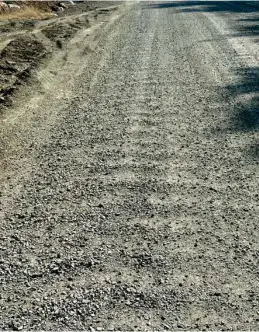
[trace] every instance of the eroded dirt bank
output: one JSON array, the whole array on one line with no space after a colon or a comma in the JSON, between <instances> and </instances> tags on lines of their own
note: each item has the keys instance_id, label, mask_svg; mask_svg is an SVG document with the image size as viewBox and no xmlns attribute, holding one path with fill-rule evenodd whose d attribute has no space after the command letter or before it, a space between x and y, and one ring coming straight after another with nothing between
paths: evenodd
<instances>
[{"instance_id":1,"label":"eroded dirt bank","mask_svg":"<svg viewBox=\"0 0 259 332\"><path fill-rule=\"evenodd\" d=\"M108 2L90 2L73 5L67 4L65 9L61 12L57 12L49 13L49 18L44 20L30 19L13 19L0 21L0 107L7 105L9 106L17 89L21 86L26 84L33 73L43 61L40 61L44 58L51 58L53 53L57 53L58 49L64 48L69 48L69 44L71 40L79 30L84 30L106 19L112 11L117 9L119 2L106 1Z\"/></svg>"},{"instance_id":2,"label":"eroded dirt bank","mask_svg":"<svg viewBox=\"0 0 259 332\"><path fill-rule=\"evenodd\" d=\"M19 107L13 107L4 113L1 135L6 142L1 175L1 256L0 329L47 330L199 330L259 330L258 239L258 94L259 90L257 8L242 2L189 2L128 4L121 12L115 12L104 22L77 32L67 47L60 48L49 63L37 72L35 90L39 93L23 92Z\"/></svg>"}]
</instances>

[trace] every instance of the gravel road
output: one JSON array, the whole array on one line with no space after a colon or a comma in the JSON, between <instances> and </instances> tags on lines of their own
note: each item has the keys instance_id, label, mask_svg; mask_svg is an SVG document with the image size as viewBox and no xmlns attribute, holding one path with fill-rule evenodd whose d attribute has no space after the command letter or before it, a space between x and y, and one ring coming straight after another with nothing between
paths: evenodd
<instances>
[{"instance_id":1,"label":"gravel road","mask_svg":"<svg viewBox=\"0 0 259 332\"><path fill-rule=\"evenodd\" d=\"M18 106L14 106L2 115L1 138L4 143L0 180L1 190L0 329L11 330L158 330L259 330L259 278L258 185L259 67L259 12L253 3L238 2L196 2L126 3L103 23L76 36L69 51L65 65L57 56L38 73L42 85L23 95Z\"/></svg>"}]
</instances>

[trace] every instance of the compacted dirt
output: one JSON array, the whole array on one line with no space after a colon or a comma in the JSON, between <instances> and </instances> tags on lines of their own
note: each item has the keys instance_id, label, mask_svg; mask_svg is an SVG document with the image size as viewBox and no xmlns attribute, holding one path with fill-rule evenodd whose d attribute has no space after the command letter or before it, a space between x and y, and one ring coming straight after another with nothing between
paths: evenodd
<instances>
[{"instance_id":1,"label":"compacted dirt","mask_svg":"<svg viewBox=\"0 0 259 332\"><path fill-rule=\"evenodd\" d=\"M38 70L34 86L26 88L15 105L3 112L1 127L2 170L1 175L1 257L0 328L7 330L134 330L259 330L258 209L258 98L259 84L258 11L252 3L234 2L198 2L154 3L140 2L121 5L94 25L80 29L68 43Z\"/></svg>"}]
</instances>

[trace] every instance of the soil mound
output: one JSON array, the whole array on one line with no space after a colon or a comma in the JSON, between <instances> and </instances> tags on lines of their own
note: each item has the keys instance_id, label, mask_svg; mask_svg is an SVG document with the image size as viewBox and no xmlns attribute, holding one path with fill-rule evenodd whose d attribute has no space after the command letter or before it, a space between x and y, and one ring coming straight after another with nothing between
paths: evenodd
<instances>
[{"instance_id":1,"label":"soil mound","mask_svg":"<svg viewBox=\"0 0 259 332\"><path fill-rule=\"evenodd\" d=\"M23 84L30 75L32 69L42 58L46 56L47 51L43 44L36 40L31 37L25 36L21 36L10 42L0 53L0 102L4 102L8 97L13 90L19 85Z\"/></svg>"}]
</instances>

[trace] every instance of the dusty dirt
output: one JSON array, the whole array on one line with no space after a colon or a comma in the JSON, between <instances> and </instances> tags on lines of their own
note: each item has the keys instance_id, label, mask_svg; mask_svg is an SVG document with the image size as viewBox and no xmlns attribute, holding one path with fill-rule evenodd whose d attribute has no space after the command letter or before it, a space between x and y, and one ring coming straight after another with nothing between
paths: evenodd
<instances>
[{"instance_id":1,"label":"dusty dirt","mask_svg":"<svg viewBox=\"0 0 259 332\"><path fill-rule=\"evenodd\" d=\"M7 330L160 330L201 330L212 331L241 330L250 331L259 329L259 292L258 169L259 84L258 11L253 5L240 2L187 2L125 4L115 11L91 17L89 28L80 29L59 49L35 73L35 85L25 87L20 95L19 104L5 110L1 120L1 200L0 215L1 253L0 329ZM41 32L37 35L50 49L56 44Z\"/></svg>"},{"instance_id":2,"label":"dusty dirt","mask_svg":"<svg viewBox=\"0 0 259 332\"><path fill-rule=\"evenodd\" d=\"M3 105L9 106L14 99L12 97L18 88L22 85L26 84L33 73L33 69L37 68L42 63L42 59L56 51L64 46L79 30L88 28L107 14L107 15L115 9L119 2L91 2L81 3L73 6L69 5L62 11L55 11L57 17L52 17L42 20L26 19L10 20L0 22L0 31L1 35L0 40L0 110ZM44 37L45 35L53 44L49 43Z\"/></svg>"},{"instance_id":3,"label":"dusty dirt","mask_svg":"<svg viewBox=\"0 0 259 332\"><path fill-rule=\"evenodd\" d=\"M43 44L38 41L27 36L19 36L8 44L0 54L0 101L4 102L8 100L7 99L17 87L24 83L29 76L33 67L39 64L40 60L47 55L47 51Z\"/></svg>"},{"instance_id":4,"label":"dusty dirt","mask_svg":"<svg viewBox=\"0 0 259 332\"><path fill-rule=\"evenodd\" d=\"M70 21L72 22L60 23L54 23L54 24L43 29L42 30L43 34L48 38L53 41L63 43L61 42L65 41L73 36L77 31L83 27L85 28L89 28L91 24L90 23L88 17L83 16L75 18Z\"/></svg>"}]
</instances>

